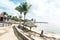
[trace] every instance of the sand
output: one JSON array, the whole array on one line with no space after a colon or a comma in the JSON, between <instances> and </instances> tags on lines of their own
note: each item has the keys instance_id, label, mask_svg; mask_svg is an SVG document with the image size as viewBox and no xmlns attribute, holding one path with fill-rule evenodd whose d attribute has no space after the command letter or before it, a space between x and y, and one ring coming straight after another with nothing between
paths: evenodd
<instances>
[{"instance_id":1,"label":"sand","mask_svg":"<svg viewBox=\"0 0 60 40\"><path fill-rule=\"evenodd\" d=\"M0 36L0 40L18 40L14 33L13 28L11 27L4 27L6 28L3 27L1 28L0 29L1 30L0 33L4 33L3 35ZM7 32L5 33L3 32ZM12 24L12 26L13 26L13 25Z\"/></svg>"}]
</instances>

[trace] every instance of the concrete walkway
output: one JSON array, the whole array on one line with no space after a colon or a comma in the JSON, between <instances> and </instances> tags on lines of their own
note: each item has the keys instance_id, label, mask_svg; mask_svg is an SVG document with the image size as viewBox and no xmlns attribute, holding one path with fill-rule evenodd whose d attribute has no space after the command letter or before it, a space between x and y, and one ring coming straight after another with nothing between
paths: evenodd
<instances>
[{"instance_id":1,"label":"concrete walkway","mask_svg":"<svg viewBox=\"0 0 60 40\"><path fill-rule=\"evenodd\" d=\"M9 32L7 32L1 36L0 35L0 40L18 40L14 33L13 28L11 27L7 27L2 29L5 30L5 29Z\"/></svg>"}]
</instances>

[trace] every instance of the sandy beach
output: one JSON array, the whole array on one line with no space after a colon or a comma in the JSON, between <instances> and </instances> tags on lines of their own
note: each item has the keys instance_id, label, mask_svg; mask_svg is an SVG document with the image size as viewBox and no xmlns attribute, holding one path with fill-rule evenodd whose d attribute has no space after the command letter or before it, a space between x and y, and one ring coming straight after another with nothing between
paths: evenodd
<instances>
[{"instance_id":1,"label":"sandy beach","mask_svg":"<svg viewBox=\"0 0 60 40\"><path fill-rule=\"evenodd\" d=\"M34 40L60 40L60 35L51 32L48 32L44 30L43 36L44 35L44 37L40 37L41 30L39 32L34 29L34 30L32 29L33 32L25 32L24 34L28 36L30 35L32 39L33 38ZM26 27L29 30L29 28L28 27ZM31 35L30 34L31 34Z\"/></svg>"},{"instance_id":2,"label":"sandy beach","mask_svg":"<svg viewBox=\"0 0 60 40\"><path fill-rule=\"evenodd\" d=\"M14 25L10 26L12 27L0 27L0 40L18 40L14 33L12 26Z\"/></svg>"}]
</instances>

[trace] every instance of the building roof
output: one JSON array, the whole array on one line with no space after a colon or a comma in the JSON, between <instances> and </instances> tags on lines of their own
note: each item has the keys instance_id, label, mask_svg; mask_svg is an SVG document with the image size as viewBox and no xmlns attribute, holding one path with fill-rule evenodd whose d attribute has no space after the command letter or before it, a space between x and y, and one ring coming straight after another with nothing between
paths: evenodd
<instances>
[{"instance_id":1,"label":"building roof","mask_svg":"<svg viewBox=\"0 0 60 40\"><path fill-rule=\"evenodd\" d=\"M0 14L0 17L6 17L2 14Z\"/></svg>"}]
</instances>

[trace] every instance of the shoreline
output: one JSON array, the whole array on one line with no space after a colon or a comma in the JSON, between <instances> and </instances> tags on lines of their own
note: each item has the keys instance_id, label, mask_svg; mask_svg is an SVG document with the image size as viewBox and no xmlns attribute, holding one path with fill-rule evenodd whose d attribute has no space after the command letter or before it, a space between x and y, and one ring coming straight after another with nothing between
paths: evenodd
<instances>
[{"instance_id":1,"label":"shoreline","mask_svg":"<svg viewBox=\"0 0 60 40\"><path fill-rule=\"evenodd\" d=\"M44 30L45 39L46 38L48 38L51 39L49 38L53 39L60 40L60 35L50 32L48 32ZM41 31L40 29L40 32L39 32L35 30L36 31L32 30L33 31L38 34L40 34ZM26 27L28 30L30 29ZM32 37L33 37L33 36L32 35ZM34 38L35 38L35 37L34 36ZM39 37L38 36L38 38L39 38ZM36 40L37 40L37 39L36 38Z\"/></svg>"},{"instance_id":2,"label":"shoreline","mask_svg":"<svg viewBox=\"0 0 60 40\"><path fill-rule=\"evenodd\" d=\"M40 37L40 35L41 29L40 31L40 32L39 32L34 29L35 30L31 30L35 32L34 33L30 32L26 32L23 31L26 36L30 36L30 33L32 34L31 37L36 40L45 40L43 39L50 40L60 40L60 35L50 32L44 30L44 37ZM26 26L24 27L28 30L30 30L28 26L27 28ZM21 28L23 25L20 25ZM21 29L20 27L19 29ZM17 26L18 28L18 25ZM35 33L36 33L36 34L35 35Z\"/></svg>"}]
</instances>

